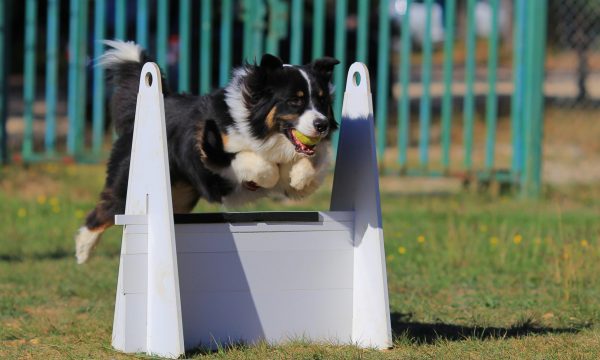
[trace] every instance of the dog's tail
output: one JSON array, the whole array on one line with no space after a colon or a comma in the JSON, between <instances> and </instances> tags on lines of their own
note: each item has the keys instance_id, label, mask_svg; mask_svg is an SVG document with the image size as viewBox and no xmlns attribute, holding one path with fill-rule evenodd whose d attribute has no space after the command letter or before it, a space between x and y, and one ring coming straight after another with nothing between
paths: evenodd
<instances>
[{"instance_id":1,"label":"dog's tail","mask_svg":"<svg viewBox=\"0 0 600 360\"><path fill-rule=\"evenodd\" d=\"M133 128L139 83L140 76L142 68L145 62L154 61L140 46L131 41L127 42L115 40L105 40L104 43L110 48L96 60L96 65L106 68L107 80L112 86L112 92L110 104L112 118L116 133L119 135L133 131ZM162 79L162 84L163 94L166 96L170 93L163 74Z\"/></svg>"}]
</instances>

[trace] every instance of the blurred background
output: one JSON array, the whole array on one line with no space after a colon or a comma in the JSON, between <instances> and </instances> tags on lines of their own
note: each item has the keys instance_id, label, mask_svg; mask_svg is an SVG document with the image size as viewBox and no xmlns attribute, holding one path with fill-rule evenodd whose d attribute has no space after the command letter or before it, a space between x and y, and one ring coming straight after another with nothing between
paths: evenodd
<instances>
[{"instance_id":1,"label":"blurred background","mask_svg":"<svg viewBox=\"0 0 600 360\"><path fill-rule=\"evenodd\" d=\"M353 61L364 61L370 69L378 133L378 151L382 169L388 173L406 176L451 177L472 183L519 189L523 194L538 195L542 183L600 179L600 166L592 166L599 149L592 140L588 145L583 140L593 133L584 129L596 127L600 101L600 3L595 1L455 0L260 1L120 0L75 1L61 0L0 1L0 48L3 62L1 68L0 118L2 131L1 154L4 162L26 163L56 161L98 162L106 159L112 138L106 109L111 90L105 87L102 69L93 67L93 59L105 50L99 39L130 39L143 45L162 67L172 88L185 92L205 93L228 82L232 67L259 59L264 52L277 54L288 63L300 64L325 55L341 59L334 80L338 93L334 109L340 114L346 69Z\"/></svg>"},{"instance_id":2,"label":"blurred background","mask_svg":"<svg viewBox=\"0 0 600 360\"><path fill-rule=\"evenodd\" d=\"M367 63L370 72L376 127L385 248L394 348L385 352L302 342L283 346L225 347L216 354L200 350L189 355L194 358L539 358L600 359L600 290L597 277L600 267L600 0L291 0L0 0L0 157L4 165L0 166L0 358L126 358L111 349L110 342L122 230L119 226L107 230L92 259L84 266L75 265L73 236L97 201L104 182L106 160L114 139L107 107L111 89L104 83L103 71L92 63L105 49L100 39L132 40L142 44L160 65L172 89L201 95L227 83L233 67L259 59L266 52L279 55L286 63L300 64L325 55L341 60L335 71L335 114L339 121L347 69L355 60ZM232 210L329 210L331 175L317 193L300 202L267 199ZM200 200L194 212L233 211Z\"/></svg>"}]
</instances>

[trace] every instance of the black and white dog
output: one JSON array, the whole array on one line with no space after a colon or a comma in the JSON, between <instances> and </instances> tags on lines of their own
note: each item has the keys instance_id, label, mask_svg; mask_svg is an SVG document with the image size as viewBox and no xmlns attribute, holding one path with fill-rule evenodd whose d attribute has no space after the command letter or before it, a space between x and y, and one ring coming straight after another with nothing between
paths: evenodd
<instances>
[{"instance_id":1,"label":"black and white dog","mask_svg":"<svg viewBox=\"0 0 600 360\"><path fill-rule=\"evenodd\" d=\"M285 65L278 57L266 54L262 58L260 64L246 65L234 70L232 79L226 87L204 96L176 94L168 90L163 79L163 87L168 143L169 162L174 213L190 212L199 199L227 204L238 204L274 194L281 194L290 198L301 198L314 192L324 179L330 158L330 138L337 125L333 115L331 79L333 68L339 61L326 57L302 66ZM113 225L115 214L124 214L139 77L143 64L150 60L145 52L133 42L105 41L110 48L97 62L105 68L113 88L110 106L118 137L113 146L107 168L106 182L98 204L88 215L85 223L76 236L76 255L79 264L85 262L105 229Z\"/></svg>"}]
</instances>

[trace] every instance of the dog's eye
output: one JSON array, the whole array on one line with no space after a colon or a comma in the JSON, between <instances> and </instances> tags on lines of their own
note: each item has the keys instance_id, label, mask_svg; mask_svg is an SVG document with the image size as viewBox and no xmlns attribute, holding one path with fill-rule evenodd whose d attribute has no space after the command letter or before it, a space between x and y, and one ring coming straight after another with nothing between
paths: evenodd
<instances>
[{"instance_id":1,"label":"dog's eye","mask_svg":"<svg viewBox=\"0 0 600 360\"><path fill-rule=\"evenodd\" d=\"M299 107L303 105L304 100L301 98L294 98L287 100L287 104L293 107Z\"/></svg>"}]
</instances>

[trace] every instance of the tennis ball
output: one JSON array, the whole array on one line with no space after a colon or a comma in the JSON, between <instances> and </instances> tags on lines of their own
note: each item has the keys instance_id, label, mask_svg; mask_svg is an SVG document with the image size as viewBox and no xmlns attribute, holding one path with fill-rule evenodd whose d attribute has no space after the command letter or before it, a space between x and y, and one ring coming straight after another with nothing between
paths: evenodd
<instances>
[{"instance_id":1,"label":"tennis ball","mask_svg":"<svg viewBox=\"0 0 600 360\"><path fill-rule=\"evenodd\" d=\"M309 137L305 135L299 131L295 129L292 130L294 136L303 144L309 146L313 146L319 143L320 139L320 137Z\"/></svg>"}]
</instances>

